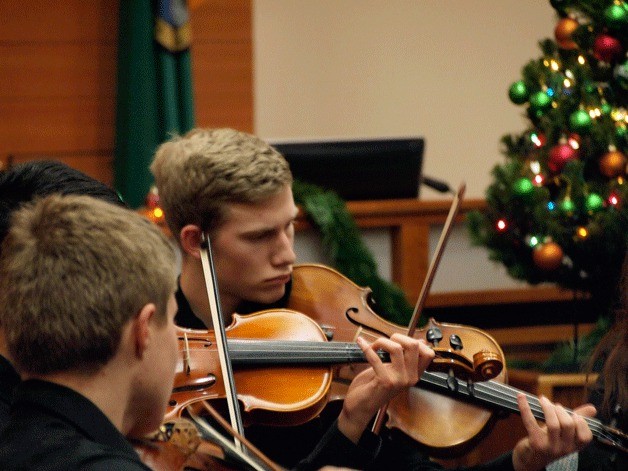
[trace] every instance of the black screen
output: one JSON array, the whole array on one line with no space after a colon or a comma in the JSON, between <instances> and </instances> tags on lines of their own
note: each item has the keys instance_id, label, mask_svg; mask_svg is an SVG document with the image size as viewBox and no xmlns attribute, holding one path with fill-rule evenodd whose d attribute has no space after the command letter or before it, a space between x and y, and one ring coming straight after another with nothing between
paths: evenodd
<instances>
[{"instance_id":1,"label":"black screen","mask_svg":"<svg viewBox=\"0 0 628 471\"><path fill-rule=\"evenodd\" d=\"M424 138L384 138L376 139L301 141L270 141L273 146L285 156L296 179L333 190L346 200L364 200L410 198L418 198L424 147Z\"/></svg>"}]
</instances>

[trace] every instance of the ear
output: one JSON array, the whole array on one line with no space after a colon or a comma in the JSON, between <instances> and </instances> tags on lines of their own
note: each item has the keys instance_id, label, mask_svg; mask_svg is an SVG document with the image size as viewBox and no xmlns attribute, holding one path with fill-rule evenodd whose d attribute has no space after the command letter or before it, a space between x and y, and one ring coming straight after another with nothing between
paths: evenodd
<instances>
[{"instance_id":1,"label":"ear","mask_svg":"<svg viewBox=\"0 0 628 471\"><path fill-rule=\"evenodd\" d=\"M137 357L141 359L149 346L151 338L150 324L152 319L156 312L156 307L154 303L149 303L142 307L142 308L137 315L133 323L133 332L135 344L135 353Z\"/></svg>"},{"instance_id":2,"label":"ear","mask_svg":"<svg viewBox=\"0 0 628 471\"><path fill-rule=\"evenodd\" d=\"M202 232L199 226L190 224L188 224L181 229L180 234L180 242L182 249L184 253L190 255L195 258L200 258L200 250L201 238Z\"/></svg>"}]
</instances>

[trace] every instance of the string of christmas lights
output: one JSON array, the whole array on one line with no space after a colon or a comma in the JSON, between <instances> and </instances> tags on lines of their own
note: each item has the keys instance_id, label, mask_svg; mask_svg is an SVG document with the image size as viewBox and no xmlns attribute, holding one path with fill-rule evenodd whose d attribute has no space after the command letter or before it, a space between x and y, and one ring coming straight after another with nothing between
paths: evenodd
<instances>
[{"instance_id":1,"label":"string of christmas lights","mask_svg":"<svg viewBox=\"0 0 628 471\"><path fill-rule=\"evenodd\" d=\"M469 214L468 224L473 242L488 247L491 258L502 262L513 277L533 283L554 282L566 288L595 292L608 287L616 281L626 249L628 222L626 171L628 148L628 62L626 54L628 46L628 4L622 0L588 0L584 1L552 0L558 16L553 39L545 39L539 43L543 55L523 66L521 79L514 82L507 91L511 102L525 109L529 124L523 133L502 137L506 162L493 168L494 181L486 191L487 209Z\"/></svg>"}]
</instances>

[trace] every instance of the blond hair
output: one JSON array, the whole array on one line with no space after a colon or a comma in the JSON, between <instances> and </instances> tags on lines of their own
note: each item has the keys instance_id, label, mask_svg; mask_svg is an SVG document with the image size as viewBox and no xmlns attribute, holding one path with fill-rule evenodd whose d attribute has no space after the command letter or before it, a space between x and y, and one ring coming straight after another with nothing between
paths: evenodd
<instances>
[{"instance_id":1,"label":"blond hair","mask_svg":"<svg viewBox=\"0 0 628 471\"><path fill-rule=\"evenodd\" d=\"M256 203L276 194L292 182L292 174L284 157L270 145L253 135L227 128L214 129L194 129L182 137L176 137L162 144L158 149L151 167L168 224L173 234L178 235L185 225L193 224L210 233L218 228L226 217L225 203Z\"/></svg>"},{"instance_id":2,"label":"blond hair","mask_svg":"<svg viewBox=\"0 0 628 471\"><path fill-rule=\"evenodd\" d=\"M108 362L117 351L124 325L148 303L156 304L159 322L166 322L166 305L176 285L175 258L173 247L158 229L147 220L130 210L86 196L67 196L53 195L25 206L14 214L11 227L2 247L0 262L0 321L4 329L9 350L19 370L24 373L45 374L70 370L92 372Z\"/></svg>"}]
</instances>

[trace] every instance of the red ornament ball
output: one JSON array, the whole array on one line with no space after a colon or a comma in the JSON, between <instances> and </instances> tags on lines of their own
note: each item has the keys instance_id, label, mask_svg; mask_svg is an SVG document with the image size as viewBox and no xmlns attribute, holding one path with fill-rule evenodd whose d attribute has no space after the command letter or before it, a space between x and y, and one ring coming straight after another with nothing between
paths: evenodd
<instances>
[{"instance_id":1,"label":"red ornament ball","mask_svg":"<svg viewBox=\"0 0 628 471\"><path fill-rule=\"evenodd\" d=\"M552 172L557 173L561 171L567 162L578 158L578 150L574 148L568 144L558 144L550 149L548 167Z\"/></svg>"},{"instance_id":2,"label":"red ornament ball","mask_svg":"<svg viewBox=\"0 0 628 471\"><path fill-rule=\"evenodd\" d=\"M624 175L626 172L626 164L627 160L625 155L619 151L615 150L608 152L601 157L599 163L599 167L602 174L609 178L612 178Z\"/></svg>"},{"instance_id":3,"label":"red ornament ball","mask_svg":"<svg viewBox=\"0 0 628 471\"><path fill-rule=\"evenodd\" d=\"M594 41L593 54L596 59L605 62L610 63L617 59L622 55L623 49L621 42L612 36L605 34L599 34Z\"/></svg>"},{"instance_id":4,"label":"red ornament ball","mask_svg":"<svg viewBox=\"0 0 628 471\"><path fill-rule=\"evenodd\" d=\"M537 245L533 252L533 259L535 266L545 271L553 271L560 267L562 263L563 251L561 247L557 243L551 242Z\"/></svg>"},{"instance_id":5,"label":"red ornament ball","mask_svg":"<svg viewBox=\"0 0 628 471\"><path fill-rule=\"evenodd\" d=\"M576 49L579 46L573 41L572 36L576 29L579 27L579 23L575 20L571 18L562 18L557 24L554 32L556 41L559 47L563 49L570 50Z\"/></svg>"},{"instance_id":6,"label":"red ornament ball","mask_svg":"<svg viewBox=\"0 0 628 471\"><path fill-rule=\"evenodd\" d=\"M159 207L160 203L160 199L157 188L153 185L150 189L145 199L145 204L147 208L152 209Z\"/></svg>"}]
</instances>

